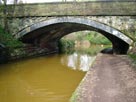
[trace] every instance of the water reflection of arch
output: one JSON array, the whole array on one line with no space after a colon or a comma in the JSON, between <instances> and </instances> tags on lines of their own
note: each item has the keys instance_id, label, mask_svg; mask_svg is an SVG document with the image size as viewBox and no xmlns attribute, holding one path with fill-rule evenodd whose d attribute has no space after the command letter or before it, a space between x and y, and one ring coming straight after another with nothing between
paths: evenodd
<instances>
[{"instance_id":1,"label":"water reflection of arch","mask_svg":"<svg viewBox=\"0 0 136 102\"><path fill-rule=\"evenodd\" d=\"M74 53L70 55L66 55L66 57L62 57L61 59L61 63L64 65L65 65L74 70L88 71L91 65L95 59L96 56L90 56L86 54L82 54Z\"/></svg>"},{"instance_id":2,"label":"water reflection of arch","mask_svg":"<svg viewBox=\"0 0 136 102\"><path fill-rule=\"evenodd\" d=\"M26 28L18 33L16 37L22 40L23 42L28 43L34 43L35 41L39 43L44 41L45 42L52 42L56 41L56 42L61 38L66 35L73 32L87 30L95 31L100 33L106 37L111 41L113 46L114 52L120 54L124 54L126 53L128 49L130 44L132 44L132 40L128 37L118 30L114 28L98 22L88 19L84 18L66 17L61 17L59 18L53 19L41 22L31 25L31 26ZM44 40L41 40L42 39Z\"/></svg>"}]
</instances>

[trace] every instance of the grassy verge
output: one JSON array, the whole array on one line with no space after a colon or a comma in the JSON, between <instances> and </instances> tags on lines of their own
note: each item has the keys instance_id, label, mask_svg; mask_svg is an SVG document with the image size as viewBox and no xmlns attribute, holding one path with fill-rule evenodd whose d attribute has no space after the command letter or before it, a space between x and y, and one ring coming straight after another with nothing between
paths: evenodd
<instances>
[{"instance_id":1,"label":"grassy verge","mask_svg":"<svg viewBox=\"0 0 136 102\"><path fill-rule=\"evenodd\" d=\"M132 62L131 63L132 69L133 67L135 71L136 69L136 54L130 54L127 56L129 56Z\"/></svg>"},{"instance_id":2,"label":"grassy verge","mask_svg":"<svg viewBox=\"0 0 136 102\"><path fill-rule=\"evenodd\" d=\"M136 63L136 54L129 54L129 56L133 61L135 65Z\"/></svg>"}]
</instances>

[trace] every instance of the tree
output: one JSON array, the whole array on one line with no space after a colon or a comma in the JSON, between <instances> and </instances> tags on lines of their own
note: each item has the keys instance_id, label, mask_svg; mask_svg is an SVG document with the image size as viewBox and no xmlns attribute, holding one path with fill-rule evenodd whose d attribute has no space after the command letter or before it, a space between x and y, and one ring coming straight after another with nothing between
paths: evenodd
<instances>
[{"instance_id":1,"label":"tree","mask_svg":"<svg viewBox=\"0 0 136 102\"><path fill-rule=\"evenodd\" d=\"M3 9L4 21L4 31L7 32L8 32L8 23L7 19L8 21L7 16L7 0L2 0L3 2Z\"/></svg>"},{"instance_id":2,"label":"tree","mask_svg":"<svg viewBox=\"0 0 136 102\"><path fill-rule=\"evenodd\" d=\"M9 16L8 12L9 14L8 9L7 4L8 0L0 0L0 4L4 5L3 6L3 19L4 23L3 21L4 26L4 30L5 32L9 32L8 21L8 14ZM18 1L19 0L14 0L13 3L13 7L11 8L12 10L11 9L12 12L10 14L14 14L15 12L15 7Z\"/></svg>"},{"instance_id":3,"label":"tree","mask_svg":"<svg viewBox=\"0 0 136 102\"><path fill-rule=\"evenodd\" d=\"M15 9L16 5L18 2L18 0L14 0L13 3L13 9L12 7L13 11L13 14L15 14Z\"/></svg>"},{"instance_id":4,"label":"tree","mask_svg":"<svg viewBox=\"0 0 136 102\"><path fill-rule=\"evenodd\" d=\"M68 0L63 0L61 1L66 2Z\"/></svg>"}]
</instances>

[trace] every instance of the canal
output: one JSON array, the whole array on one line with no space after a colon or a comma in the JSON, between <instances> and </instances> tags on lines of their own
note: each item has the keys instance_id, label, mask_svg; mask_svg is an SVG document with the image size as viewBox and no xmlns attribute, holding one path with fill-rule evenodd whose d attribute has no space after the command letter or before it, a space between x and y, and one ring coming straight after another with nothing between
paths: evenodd
<instances>
[{"instance_id":1,"label":"canal","mask_svg":"<svg viewBox=\"0 0 136 102\"><path fill-rule=\"evenodd\" d=\"M0 65L0 102L68 102L72 94L84 76L90 65L90 62L94 60L94 57L88 56L90 55L84 54L73 53L69 55L68 54L52 55L30 59L9 63L4 65Z\"/></svg>"}]
</instances>

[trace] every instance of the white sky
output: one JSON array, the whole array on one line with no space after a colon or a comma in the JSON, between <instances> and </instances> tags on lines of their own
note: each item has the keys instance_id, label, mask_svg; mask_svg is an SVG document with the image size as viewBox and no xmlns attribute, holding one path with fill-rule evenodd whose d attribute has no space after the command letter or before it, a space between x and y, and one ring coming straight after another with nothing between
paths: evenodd
<instances>
[{"instance_id":1,"label":"white sky","mask_svg":"<svg viewBox=\"0 0 136 102\"><path fill-rule=\"evenodd\" d=\"M23 3L36 3L49 2L62 2L62 0L20 0L23 1ZM8 0L8 4L12 4L14 0ZM66 0L69 1L75 1L73 0ZM18 0L18 1L19 1L19 0Z\"/></svg>"},{"instance_id":2,"label":"white sky","mask_svg":"<svg viewBox=\"0 0 136 102\"><path fill-rule=\"evenodd\" d=\"M59 2L63 0L22 0L28 3L34 3L47 2ZM69 0L67 1L71 1L73 0Z\"/></svg>"},{"instance_id":3,"label":"white sky","mask_svg":"<svg viewBox=\"0 0 136 102\"><path fill-rule=\"evenodd\" d=\"M51 2L59 2L66 1L64 0L18 0L18 2L21 1L23 1L23 3L38 3ZM13 1L15 0L7 0L7 4L13 4ZM79 1L97 1L95 0L76 0ZM68 1L66 2L74 1L74 0L65 0ZM1 2L3 1L1 0L0 0Z\"/></svg>"},{"instance_id":4,"label":"white sky","mask_svg":"<svg viewBox=\"0 0 136 102\"><path fill-rule=\"evenodd\" d=\"M66 1L64 0L18 0L18 2L21 1L23 1L23 3L38 3L51 2L59 2ZM7 0L7 4L13 4L13 1L15 0ZM97 1L95 0L76 0L77 1ZM68 1L66 2L74 1L74 0L65 0ZM1 2L3 1L1 0L0 0Z\"/></svg>"}]
</instances>

